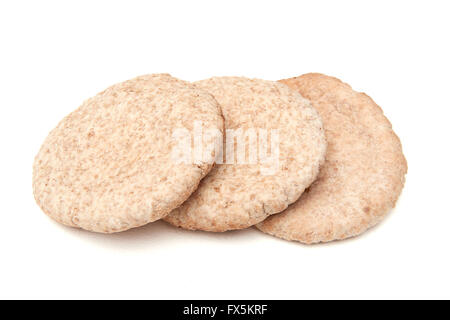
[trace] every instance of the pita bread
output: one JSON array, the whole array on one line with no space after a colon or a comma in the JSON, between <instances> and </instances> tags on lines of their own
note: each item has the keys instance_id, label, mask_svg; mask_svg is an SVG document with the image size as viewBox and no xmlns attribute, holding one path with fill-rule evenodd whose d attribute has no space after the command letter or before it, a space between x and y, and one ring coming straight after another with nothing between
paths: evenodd
<instances>
[{"instance_id":1,"label":"pita bread","mask_svg":"<svg viewBox=\"0 0 450 320\"><path fill-rule=\"evenodd\" d=\"M279 155L272 172L267 172L267 163L260 159L255 163L242 164L237 161L230 164L218 164L202 182L196 192L184 203L164 219L172 224L186 229L220 232L230 230L246 228L260 222L269 216L286 209L289 204L297 200L303 192L316 178L320 164L325 160L326 144L321 118L311 104L298 93L279 83L264 80L233 77L220 77L196 82L197 86L213 94L221 106L224 115L227 132L226 140L231 143L229 131L242 129L243 133L261 129L269 134L276 132L279 138ZM259 141L258 150L264 150ZM251 145L249 138L246 144ZM258 131L259 137L263 136Z\"/></svg>"},{"instance_id":2,"label":"pita bread","mask_svg":"<svg viewBox=\"0 0 450 320\"><path fill-rule=\"evenodd\" d=\"M351 87L337 79L320 74L307 74L299 77L280 81L297 91L310 100L323 119L328 145L326 160L317 179L299 200L283 212L267 219L256 226L262 231L280 238L308 243L324 242L356 236L380 222L389 210L394 207L404 185L407 166L399 139L393 131L390 123L381 110L369 96L353 91Z\"/></svg>"},{"instance_id":3,"label":"pita bread","mask_svg":"<svg viewBox=\"0 0 450 320\"><path fill-rule=\"evenodd\" d=\"M172 137L173 130L182 127L192 130L193 123L200 120L205 127L223 130L223 118L216 100L208 93L186 82L165 74L143 76L114 85L85 102L76 110L62 120L46 139L35 159L33 170L33 187L35 199L44 212L52 218L65 225L103 233L117 232L144 225L163 217L186 200L213 166L215 156L212 152L200 163L177 164L173 161L171 153L176 143Z\"/></svg>"}]
</instances>

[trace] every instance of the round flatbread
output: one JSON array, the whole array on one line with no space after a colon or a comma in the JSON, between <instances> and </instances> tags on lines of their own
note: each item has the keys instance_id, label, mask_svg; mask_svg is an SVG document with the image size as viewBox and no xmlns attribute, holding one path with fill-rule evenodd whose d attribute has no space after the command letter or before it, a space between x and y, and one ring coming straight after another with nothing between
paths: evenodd
<instances>
[{"instance_id":1,"label":"round flatbread","mask_svg":"<svg viewBox=\"0 0 450 320\"><path fill-rule=\"evenodd\" d=\"M220 232L229 230L247 228L284 209L298 198L317 176L320 164L325 160L326 144L321 118L311 104L298 93L284 85L276 82L235 77L220 77L196 82L197 86L213 94L221 106L225 121L226 134L225 145L232 146L235 154L224 147L225 163L217 165L201 183L199 187L187 201L164 219L172 224L187 229ZM245 143L233 138L240 133L245 137ZM239 160L245 148L245 161ZM256 160L253 156L257 150L258 156ZM256 131L259 140L254 140Z\"/></svg>"},{"instance_id":2,"label":"round flatbread","mask_svg":"<svg viewBox=\"0 0 450 320\"><path fill-rule=\"evenodd\" d=\"M394 205L403 188L407 166L399 139L393 131L390 123L381 110L372 99L363 93L356 92L348 85L335 78L319 74L307 74L299 77L281 81L297 91L310 100L323 119L328 145L326 160L317 179L302 197L285 211L264 221L256 226L262 231L284 239L310 243L324 242L356 236L379 222Z\"/></svg>"},{"instance_id":3,"label":"round flatbread","mask_svg":"<svg viewBox=\"0 0 450 320\"><path fill-rule=\"evenodd\" d=\"M102 233L118 232L143 225L163 217L186 200L213 166L215 156L212 152L199 161L190 163L177 163L172 152L178 141L173 138L173 131L180 127L192 132L193 122L198 121L207 127L223 131L223 118L216 100L208 93L186 82L164 74L143 76L114 85L85 102L76 110L62 120L46 139L35 159L33 170L33 188L36 201L46 214L62 224Z\"/></svg>"}]
</instances>

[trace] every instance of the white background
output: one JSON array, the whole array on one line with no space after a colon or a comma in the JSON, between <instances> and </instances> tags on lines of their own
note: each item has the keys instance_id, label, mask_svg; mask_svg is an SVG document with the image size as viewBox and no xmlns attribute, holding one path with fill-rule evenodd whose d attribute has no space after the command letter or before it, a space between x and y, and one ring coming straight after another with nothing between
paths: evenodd
<instances>
[{"instance_id":1,"label":"white background","mask_svg":"<svg viewBox=\"0 0 450 320\"><path fill-rule=\"evenodd\" d=\"M450 9L448 1L200 1L166 1L2 1L0 5L0 135L1 139L0 242L0 298L243 298L250 299L269 298L450 298L450 263L449 156L447 139L449 135ZM119 234L101 235L63 227L46 217L34 202L31 185L32 162L43 140L60 119L80 105L82 101L112 84L143 74L165 72L186 80L197 80L216 75L236 75L274 80L295 76L308 72L321 72L338 77L372 96L384 110L402 141L409 168L405 188L396 208L382 224L358 238L329 244L308 246L276 239L252 229L221 234L182 231L160 222Z\"/></svg>"}]
</instances>

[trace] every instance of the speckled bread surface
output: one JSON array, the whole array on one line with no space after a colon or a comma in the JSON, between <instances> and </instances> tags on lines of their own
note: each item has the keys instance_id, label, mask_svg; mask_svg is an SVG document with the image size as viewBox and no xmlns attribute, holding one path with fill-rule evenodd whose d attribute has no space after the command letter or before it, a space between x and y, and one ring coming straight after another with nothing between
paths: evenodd
<instances>
[{"instance_id":1,"label":"speckled bread surface","mask_svg":"<svg viewBox=\"0 0 450 320\"><path fill-rule=\"evenodd\" d=\"M172 134L175 128L182 127L192 130L193 121L199 120L206 127L223 130L223 119L220 108L212 95L186 82L174 78L167 74L141 76L112 86L94 97L87 100L76 110L62 120L46 139L35 159L33 169L33 190L36 201L45 213L62 224L102 233L118 232L143 225L163 217L186 200L213 166L214 154L195 164L177 164L172 158L171 151L175 143Z\"/></svg>"},{"instance_id":2,"label":"speckled bread surface","mask_svg":"<svg viewBox=\"0 0 450 320\"><path fill-rule=\"evenodd\" d=\"M326 144L322 122L316 110L297 92L280 83L269 81L236 77L217 77L195 83L197 86L213 94L221 106L225 120L225 129L256 129L277 130L279 138L279 166L270 174L262 172L264 163L250 164L217 164L206 178L202 180L199 187L187 201L165 218L170 224L187 229L220 232L229 230L246 228L264 220L268 216L286 209L289 204L297 200L306 188L314 181L325 158Z\"/></svg>"},{"instance_id":3,"label":"speckled bread surface","mask_svg":"<svg viewBox=\"0 0 450 320\"><path fill-rule=\"evenodd\" d=\"M356 92L348 85L335 78L319 74L307 74L299 77L280 81L300 93L310 100L323 119L328 145L326 161L320 171L318 178L301 198L282 213L268 218L257 226L261 231L284 239L310 243L324 242L356 236L381 221L390 209L394 207L404 185L407 165L399 139L393 131L390 123L379 106L369 97L363 93Z\"/></svg>"}]
</instances>

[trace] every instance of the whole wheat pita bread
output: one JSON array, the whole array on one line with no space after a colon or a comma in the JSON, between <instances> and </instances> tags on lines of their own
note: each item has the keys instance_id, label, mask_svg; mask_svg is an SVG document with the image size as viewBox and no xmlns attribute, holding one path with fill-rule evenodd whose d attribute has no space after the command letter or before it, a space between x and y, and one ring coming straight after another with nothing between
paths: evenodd
<instances>
[{"instance_id":1,"label":"whole wheat pita bread","mask_svg":"<svg viewBox=\"0 0 450 320\"><path fill-rule=\"evenodd\" d=\"M218 164L202 182L196 192L184 203L164 219L172 224L186 229L218 232L249 227L263 220L267 217L283 210L291 203L297 200L302 193L314 180L318 173L320 164L325 160L326 144L321 119L311 104L298 93L279 83L264 80L233 77L220 77L196 82L197 86L213 94L221 106L224 116L226 129L242 129L245 133L252 129L277 130L279 138L279 159L277 167L270 175L263 171L265 165L260 161L255 164Z\"/></svg>"},{"instance_id":2,"label":"whole wheat pita bread","mask_svg":"<svg viewBox=\"0 0 450 320\"><path fill-rule=\"evenodd\" d=\"M206 127L223 131L223 118L216 100L208 93L186 82L165 74L143 76L114 85L85 102L76 110L63 119L46 139L35 159L33 170L33 188L36 201L46 214L62 224L102 233L112 233L143 225L163 217L181 204L197 187L200 181L212 167L215 157L213 153L207 155L203 162L179 164L172 160L172 151L177 142L172 137L173 130L180 127L192 130L193 122L200 121Z\"/></svg>"},{"instance_id":3,"label":"whole wheat pita bread","mask_svg":"<svg viewBox=\"0 0 450 320\"><path fill-rule=\"evenodd\" d=\"M351 87L337 79L319 74L307 74L299 77L280 81L297 91L310 100L323 119L328 145L326 160L317 179L299 200L282 213L268 218L257 226L261 231L284 239L310 243L324 242L356 236L378 223L395 204L403 188L407 166L399 139L392 130L391 124L371 98L364 94L353 91Z\"/></svg>"}]
</instances>

